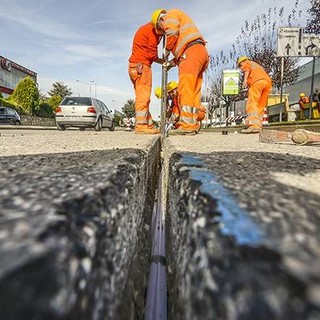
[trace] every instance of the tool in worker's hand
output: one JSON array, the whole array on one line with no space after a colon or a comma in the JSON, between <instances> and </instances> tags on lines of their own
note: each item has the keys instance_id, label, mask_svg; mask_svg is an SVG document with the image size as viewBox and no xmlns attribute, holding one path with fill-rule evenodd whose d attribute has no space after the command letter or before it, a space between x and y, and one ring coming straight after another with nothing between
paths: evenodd
<instances>
[{"instance_id":1,"label":"tool in worker's hand","mask_svg":"<svg viewBox=\"0 0 320 320\"><path fill-rule=\"evenodd\" d=\"M160 130L162 138L163 140L166 135L166 119L167 99L167 85L168 71L164 65L168 62L167 57L168 59L168 56L166 48L166 35L164 35L163 38L163 57L161 57L165 60L162 66L162 77L161 86L162 90L161 99L161 105L160 126Z\"/></svg>"},{"instance_id":2,"label":"tool in worker's hand","mask_svg":"<svg viewBox=\"0 0 320 320\"><path fill-rule=\"evenodd\" d=\"M167 47L164 47L163 50L163 58L167 60L170 54L170 51L165 48Z\"/></svg>"},{"instance_id":3,"label":"tool in worker's hand","mask_svg":"<svg viewBox=\"0 0 320 320\"><path fill-rule=\"evenodd\" d=\"M273 143L293 143L301 145L316 143L320 143L320 133L315 132L303 129L298 129L292 132L281 131L277 130L271 130L267 129L269 130L262 130L260 133L259 140L260 142Z\"/></svg>"},{"instance_id":4,"label":"tool in worker's hand","mask_svg":"<svg viewBox=\"0 0 320 320\"><path fill-rule=\"evenodd\" d=\"M175 66L173 62L171 61L167 61L163 63L162 67L166 69L168 71L173 67Z\"/></svg>"}]
</instances>

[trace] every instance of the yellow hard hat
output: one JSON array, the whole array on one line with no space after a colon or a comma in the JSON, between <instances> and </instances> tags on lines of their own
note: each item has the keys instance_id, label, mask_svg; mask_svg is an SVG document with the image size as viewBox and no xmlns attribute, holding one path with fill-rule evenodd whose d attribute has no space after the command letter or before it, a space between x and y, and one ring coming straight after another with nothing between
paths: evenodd
<instances>
[{"instance_id":1,"label":"yellow hard hat","mask_svg":"<svg viewBox=\"0 0 320 320\"><path fill-rule=\"evenodd\" d=\"M151 20L152 25L157 29L157 25L160 14L164 13L165 15L166 11L165 9L158 9L156 10L152 13Z\"/></svg>"},{"instance_id":2,"label":"yellow hard hat","mask_svg":"<svg viewBox=\"0 0 320 320\"><path fill-rule=\"evenodd\" d=\"M305 97L305 93L300 93L299 97L300 96L301 97Z\"/></svg>"},{"instance_id":3,"label":"yellow hard hat","mask_svg":"<svg viewBox=\"0 0 320 320\"><path fill-rule=\"evenodd\" d=\"M162 91L160 87L156 87L158 88L155 88L155 92L154 92L156 97L159 99L162 97Z\"/></svg>"},{"instance_id":4,"label":"yellow hard hat","mask_svg":"<svg viewBox=\"0 0 320 320\"><path fill-rule=\"evenodd\" d=\"M167 91L168 93L172 91L178 87L178 83L175 81L170 81L167 85Z\"/></svg>"},{"instance_id":5,"label":"yellow hard hat","mask_svg":"<svg viewBox=\"0 0 320 320\"><path fill-rule=\"evenodd\" d=\"M238 65L242 62L249 59L250 58L246 56L242 56L240 57L239 57L237 61L237 65Z\"/></svg>"}]
</instances>

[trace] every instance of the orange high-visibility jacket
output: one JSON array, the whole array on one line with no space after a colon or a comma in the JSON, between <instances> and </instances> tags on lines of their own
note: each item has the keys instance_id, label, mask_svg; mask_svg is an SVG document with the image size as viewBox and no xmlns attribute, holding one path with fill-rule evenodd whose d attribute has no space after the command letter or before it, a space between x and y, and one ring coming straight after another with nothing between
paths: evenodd
<instances>
[{"instance_id":1,"label":"orange high-visibility jacket","mask_svg":"<svg viewBox=\"0 0 320 320\"><path fill-rule=\"evenodd\" d=\"M188 44L193 41L199 39L205 44L205 41L198 29L191 18L185 13L178 9L172 9L167 11L166 16L162 19L164 19L163 25L167 38L166 48L171 51L174 56L177 61L185 50Z\"/></svg>"},{"instance_id":2,"label":"orange high-visibility jacket","mask_svg":"<svg viewBox=\"0 0 320 320\"><path fill-rule=\"evenodd\" d=\"M161 35L157 34L154 28L150 22L149 22L138 29L134 37L133 42L132 49L132 53L129 59L129 62L134 63L141 63L150 66L158 57L158 51L157 47L161 38Z\"/></svg>"},{"instance_id":3,"label":"orange high-visibility jacket","mask_svg":"<svg viewBox=\"0 0 320 320\"><path fill-rule=\"evenodd\" d=\"M302 97L299 100L299 105L301 110L308 109L307 103L308 105L310 102L309 98L306 96Z\"/></svg>"},{"instance_id":4,"label":"orange high-visibility jacket","mask_svg":"<svg viewBox=\"0 0 320 320\"><path fill-rule=\"evenodd\" d=\"M255 62L250 60L247 60L243 62L240 68L243 72L248 72L247 84L249 88L253 83L254 83L259 80L263 79L269 81L270 83L272 82L270 77L265 71L262 66Z\"/></svg>"}]
</instances>

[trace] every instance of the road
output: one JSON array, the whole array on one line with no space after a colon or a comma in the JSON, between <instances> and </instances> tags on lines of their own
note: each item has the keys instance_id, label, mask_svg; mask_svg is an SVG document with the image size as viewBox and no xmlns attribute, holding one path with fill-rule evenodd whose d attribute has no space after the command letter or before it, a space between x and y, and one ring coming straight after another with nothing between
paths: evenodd
<instances>
[{"instance_id":1,"label":"road","mask_svg":"<svg viewBox=\"0 0 320 320\"><path fill-rule=\"evenodd\" d=\"M128 148L133 148L144 149L154 137L143 135L135 135L134 132L120 131L120 130L112 132L105 130L98 132L91 130L84 131L74 130L59 131L55 129L49 130L22 130L0 129L0 156L8 156L28 154L35 154L58 153L97 150L123 149Z\"/></svg>"},{"instance_id":2,"label":"road","mask_svg":"<svg viewBox=\"0 0 320 320\"><path fill-rule=\"evenodd\" d=\"M133 148L141 149L145 149L156 136L150 135L137 135L132 131L126 131L118 130L114 132L106 131L97 132L93 131L89 131L81 132L77 130L68 130L63 132L56 130L14 130L0 129L0 156L8 156L34 154L59 153L89 151L94 150L107 150ZM307 163L309 158L320 160L320 145L311 145L303 146L291 144L272 144L260 143L257 135L243 135L235 133L230 133L227 135L223 135L219 132L205 132L195 136L175 136L167 138L165 145L165 153L169 159L173 152L187 152L204 154L208 154L225 152L238 153L247 152L262 153L276 153L284 156L289 155L302 157ZM310 172L304 176L299 175L295 176L294 172L286 175L282 174L277 178L290 185L294 184L300 186L301 189L308 190L320 194L320 172ZM234 168L230 165L224 167L224 173L232 172ZM272 163L272 157L268 165L276 169L278 162ZM299 172L299 168L296 168L296 172ZM285 167L285 163L280 164Z\"/></svg>"},{"instance_id":3,"label":"road","mask_svg":"<svg viewBox=\"0 0 320 320\"><path fill-rule=\"evenodd\" d=\"M163 148L164 164L167 176L170 196L167 215L166 229L168 240L167 264L169 272L169 312L172 318L191 319L205 319L209 312L213 314L218 310L221 319L239 319L230 315L245 308L247 319L318 319L320 307L320 236L319 210L320 196L320 145L270 144L259 142L259 135L243 135L233 132L223 136L220 132L201 132L194 136L171 136L165 139ZM143 135L124 131L102 132L70 130L63 132L55 130L8 130L0 128L0 158L3 170L0 198L7 211L2 224L4 248L8 250L6 223L15 224L11 217L13 211L19 220L22 214L32 215L33 231L42 226L40 234L56 234L50 232L51 218L59 225L62 213L67 212L69 217L82 218L83 207L88 206L89 218L92 209L103 204L111 204L115 207L107 226L116 226L120 221L123 231L129 232L143 220L139 219L128 230L128 219L143 207L143 196L150 192L150 183L143 180L149 161L144 153L160 137ZM127 237L116 232L111 234L110 243L106 242L108 257L113 262L112 245L121 248L128 244ZM118 206L116 202L127 205L127 184L133 193L130 203L135 199L140 201L134 208ZM86 230L83 237L82 222L76 220L75 227L80 228L75 235L75 240L82 239L86 245ZM67 220L59 232L73 239L67 232L70 222ZM27 223L16 225L13 229L26 233ZM119 208L124 212L131 212L120 216L126 220L118 220L117 212ZM117 234L124 243L120 246L112 239ZM123 192L109 191L108 187L115 187ZM96 217L88 222L87 226L95 225ZM14 194L14 201L7 201L9 194ZM18 250L21 243L13 234ZM59 202L58 216L54 210ZM103 221L105 213L103 209L100 215ZM265 318L261 314L261 307L266 313ZM16 256L11 261L13 265L17 261ZM123 251L118 257L126 258ZM123 261L123 271L128 265ZM121 201L115 200L119 193ZM140 184L140 189L135 187L136 183ZM180 310L177 306L187 306ZM43 212L50 215L43 217ZM104 243L104 236L99 240ZM31 235L31 240L37 243Z\"/></svg>"}]
</instances>

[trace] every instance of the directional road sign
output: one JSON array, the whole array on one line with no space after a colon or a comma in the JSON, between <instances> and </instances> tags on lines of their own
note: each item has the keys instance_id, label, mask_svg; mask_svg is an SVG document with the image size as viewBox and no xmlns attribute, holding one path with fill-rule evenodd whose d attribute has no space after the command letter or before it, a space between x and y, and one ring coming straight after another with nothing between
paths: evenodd
<instances>
[{"instance_id":1,"label":"directional road sign","mask_svg":"<svg viewBox=\"0 0 320 320\"><path fill-rule=\"evenodd\" d=\"M287 27L283 28L279 28L278 31L277 52L277 56L284 57L296 57L300 56L311 57L316 57L320 56L320 35L308 34L304 33L302 28L292 28Z\"/></svg>"},{"instance_id":2,"label":"directional road sign","mask_svg":"<svg viewBox=\"0 0 320 320\"><path fill-rule=\"evenodd\" d=\"M303 35L302 48L302 54L303 56L314 57L319 57L320 55L320 37L319 35L311 34L305 34Z\"/></svg>"},{"instance_id":3,"label":"directional road sign","mask_svg":"<svg viewBox=\"0 0 320 320\"><path fill-rule=\"evenodd\" d=\"M286 28L279 28L278 31L277 52L277 56L286 56L284 57L293 56L301 56L301 45L303 34L303 29L301 28L290 28L284 27Z\"/></svg>"}]
</instances>

